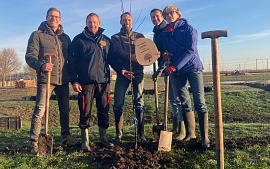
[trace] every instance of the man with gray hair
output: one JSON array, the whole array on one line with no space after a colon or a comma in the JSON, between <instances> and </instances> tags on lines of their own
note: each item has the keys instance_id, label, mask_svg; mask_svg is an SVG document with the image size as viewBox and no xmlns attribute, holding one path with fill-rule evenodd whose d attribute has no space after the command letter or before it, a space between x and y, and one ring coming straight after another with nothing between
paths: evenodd
<instances>
[{"instance_id":1,"label":"man with gray hair","mask_svg":"<svg viewBox=\"0 0 270 169\"><path fill-rule=\"evenodd\" d=\"M41 125L41 121L45 111L46 97L47 76L48 72L51 72L51 85L49 93L51 94L52 90L54 90L57 96L60 115L61 135L61 141L63 146L70 146L74 144L74 139L70 136L69 121L69 79L67 67L68 62L67 60L69 53L69 49L71 41L68 35L64 33L62 25L60 24L61 20L61 13L59 9L55 8L49 8L46 17L46 21L42 22L37 30L32 33L28 41L27 51L26 52L25 59L28 65L32 68L36 70L37 76L37 87L36 104L32 116L30 132L30 137L32 149L31 150L34 154L38 155L38 138L40 133ZM48 62L47 54L51 55L51 63Z\"/></svg>"}]
</instances>

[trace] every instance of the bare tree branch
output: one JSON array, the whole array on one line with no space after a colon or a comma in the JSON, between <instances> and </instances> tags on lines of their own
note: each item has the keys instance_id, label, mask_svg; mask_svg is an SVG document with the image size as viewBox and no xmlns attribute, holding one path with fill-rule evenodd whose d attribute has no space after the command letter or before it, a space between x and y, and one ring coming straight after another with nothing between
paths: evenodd
<instances>
[{"instance_id":1,"label":"bare tree branch","mask_svg":"<svg viewBox=\"0 0 270 169\"><path fill-rule=\"evenodd\" d=\"M2 80L2 86L5 86L6 78L9 74L11 74L20 69L21 65L21 64L17 56L17 54L14 48L4 48L4 49L0 51L0 73Z\"/></svg>"}]
</instances>

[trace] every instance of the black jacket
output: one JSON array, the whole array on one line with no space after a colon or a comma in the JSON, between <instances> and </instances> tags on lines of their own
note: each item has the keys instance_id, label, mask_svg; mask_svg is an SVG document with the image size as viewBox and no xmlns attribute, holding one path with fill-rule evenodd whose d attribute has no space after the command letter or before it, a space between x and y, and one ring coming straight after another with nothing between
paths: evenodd
<instances>
[{"instance_id":1,"label":"black jacket","mask_svg":"<svg viewBox=\"0 0 270 169\"><path fill-rule=\"evenodd\" d=\"M101 83L110 83L110 71L107 56L109 52L110 46L110 41L108 37L102 34L105 29L99 28L98 32L94 35L90 32L89 32L87 27L85 27L84 31L76 36L72 41L71 50L71 55L69 63L70 65L70 69L71 83L78 82L82 85Z\"/></svg>"},{"instance_id":2,"label":"black jacket","mask_svg":"<svg viewBox=\"0 0 270 169\"><path fill-rule=\"evenodd\" d=\"M154 35L153 40L157 47L160 53L160 57L158 59L158 66L161 67L163 66L163 62L162 58L164 51L165 53L165 48L162 39L164 39L163 36L165 36L165 30L167 26L166 22L163 19L163 22L159 25L154 27L153 29Z\"/></svg>"},{"instance_id":3,"label":"black jacket","mask_svg":"<svg viewBox=\"0 0 270 169\"><path fill-rule=\"evenodd\" d=\"M36 70L37 74L37 79L38 83L47 83L47 73L43 72L41 68L44 63L48 62L48 58L44 55L48 54L52 54L52 62L54 65L51 74L51 84L57 85L68 84L69 80L68 69L68 61L69 49L71 42L69 36L64 33L61 24L56 32L55 32L49 27L46 21L43 21L40 25L37 31L33 32L28 40L28 44L26 53L25 58L26 61L29 66Z\"/></svg>"},{"instance_id":4,"label":"black jacket","mask_svg":"<svg viewBox=\"0 0 270 169\"><path fill-rule=\"evenodd\" d=\"M122 28L119 33L116 34L111 37L112 51L109 58L112 68L119 74L117 75L121 75L121 71L125 69L126 70L130 70L130 58L129 39L128 34L126 30ZM131 52L131 54L135 54L135 49L134 42L136 39L144 37L142 34L135 32L131 31L133 32L130 32ZM139 74L143 73L143 66L136 62L132 62L132 71L135 73L139 73Z\"/></svg>"}]
</instances>

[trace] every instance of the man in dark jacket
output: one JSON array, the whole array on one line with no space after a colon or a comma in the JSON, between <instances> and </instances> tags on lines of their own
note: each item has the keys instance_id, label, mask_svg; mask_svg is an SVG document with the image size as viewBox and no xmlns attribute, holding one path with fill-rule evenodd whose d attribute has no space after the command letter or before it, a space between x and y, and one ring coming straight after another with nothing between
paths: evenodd
<instances>
[{"instance_id":1,"label":"man in dark jacket","mask_svg":"<svg viewBox=\"0 0 270 169\"><path fill-rule=\"evenodd\" d=\"M37 88L36 105L32 117L30 133L30 139L32 143L32 149L33 153L37 153L38 147L38 137L40 133L41 121L45 111L46 93L47 77L47 73L51 70L51 90L54 90L57 96L60 115L61 134L62 138L62 144L67 145L71 145L75 143L70 135L69 126L69 78L67 68L68 60L68 52L71 42L69 36L64 33L63 28L60 24L61 20L61 13L59 9L55 8L50 8L47 12L46 21L42 22L39 27L38 30L32 33L29 39L26 53L25 58L26 61L29 66L36 70L37 74ZM52 63L48 63L48 55L52 55L51 56Z\"/></svg>"},{"instance_id":2,"label":"man in dark jacket","mask_svg":"<svg viewBox=\"0 0 270 169\"><path fill-rule=\"evenodd\" d=\"M108 114L110 102L110 70L107 57L110 47L110 43L109 38L102 34L104 30L100 26L100 20L98 15L94 13L90 13L86 19L86 26L82 33L78 34L72 41L72 54L70 60L70 67L71 81L73 88L75 92L79 92L78 99L78 104L80 111L80 118L79 127L81 128L82 142L82 151L89 151L90 149L89 144L88 129L90 126L91 109L92 107L93 99L96 98L96 102L98 122L100 138L101 144L105 146L113 146L108 141L106 137L106 130L109 126L109 119Z\"/></svg>"},{"instance_id":3,"label":"man in dark jacket","mask_svg":"<svg viewBox=\"0 0 270 169\"><path fill-rule=\"evenodd\" d=\"M146 140L144 136L143 109L144 104L143 97L143 76L144 78L143 66L138 63L135 58L135 50L134 41L139 38L144 37L142 34L132 31L132 15L128 12L124 12L120 17L120 23L122 27L119 33L116 34L111 37L112 49L113 51L111 56L110 54L111 65L113 69L117 72L117 77L115 85L114 102L113 108L115 117L116 133L116 142L120 142L123 134L123 110L125 94L129 85L132 81L134 101L133 102L135 108L136 118L138 121L137 127L138 131L139 140Z\"/></svg>"}]
</instances>

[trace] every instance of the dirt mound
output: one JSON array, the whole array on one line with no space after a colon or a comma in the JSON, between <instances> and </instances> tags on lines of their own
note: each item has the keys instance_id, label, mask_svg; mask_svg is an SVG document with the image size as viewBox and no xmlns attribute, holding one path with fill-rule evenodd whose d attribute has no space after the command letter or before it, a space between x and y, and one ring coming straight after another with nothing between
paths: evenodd
<instances>
[{"instance_id":1,"label":"dirt mound","mask_svg":"<svg viewBox=\"0 0 270 169\"><path fill-rule=\"evenodd\" d=\"M157 152L158 143L152 142L138 143L138 147L139 148L135 149L134 142L129 142L118 145L108 148L103 147L98 143L91 143L91 153L90 151L87 158L87 162L96 168L109 169L131 169L135 168L137 169L160 168L175 168L180 165L184 168L189 166L190 158L194 157L198 153L203 153L205 150L202 148L199 140L193 140L188 143L178 142L173 142L172 147L173 152ZM270 141L270 135L265 137L247 137L230 139L224 140L225 149L246 149L251 146L257 145L264 146L269 145ZM29 147L21 147L20 149L16 148L11 145L7 145L4 149L0 149L0 154L7 154L11 155L19 153L30 153ZM73 147L65 149L66 152L69 153L80 151L80 144L79 142ZM55 146L53 152L54 154L61 149L60 146ZM215 152L215 147L214 142L209 149Z\"/></svg>"},{"instance_id":2,"label":"dirt mound","mask_svg":"<svg viewBox=\"0 0 270 169\"><path fill-rule=\"evenodd\" d=\"M162 152L158 152L156 151L157 147L157 143L153 143L150 142L146 143L139 143L137 149L134 149L134 143L127 143L119 145L116 146L108 149L109 148L101 148L97 146L90 155L90 159L93 159L93 162L98 162L104 167L114 169L139 168L138 169L152 168L159 167L163 168L166 167L173 167L176 163L175 159L172 158L172 156L167 156L168 153Z\"/></svg>"}]
</instances>

